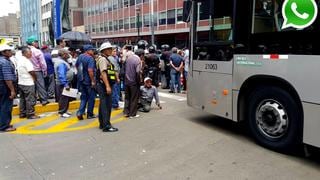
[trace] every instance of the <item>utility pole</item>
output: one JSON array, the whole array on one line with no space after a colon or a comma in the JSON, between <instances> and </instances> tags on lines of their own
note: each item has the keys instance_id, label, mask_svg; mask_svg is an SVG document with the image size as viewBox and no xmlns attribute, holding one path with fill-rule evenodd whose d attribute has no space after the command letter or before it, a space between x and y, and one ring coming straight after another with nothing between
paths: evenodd
<instances>
[{"instance_id":1,"label":"utility pole","mask_svg":"<svg viewBox=\"0 0 320 180\"><path fill-rule=\"evenodd\" d=\"M138 37L138 42L140 39L140 12L141 12L140 8L136 8L137 16L137 23Z\"/></svg>"},{"instance_id":2,"label":"utility pole","mask_svg":"<svg viewBox=\"0 0 320 180\"><path fill-rule=\"evenodd\" d=\"M150 2L151 6L151 45L154 45L155 43L155 36L154 32L155 34L154 30L155 32L154 19L154 0L151 0L151 4Z\"/></svg>"}]
</instances>

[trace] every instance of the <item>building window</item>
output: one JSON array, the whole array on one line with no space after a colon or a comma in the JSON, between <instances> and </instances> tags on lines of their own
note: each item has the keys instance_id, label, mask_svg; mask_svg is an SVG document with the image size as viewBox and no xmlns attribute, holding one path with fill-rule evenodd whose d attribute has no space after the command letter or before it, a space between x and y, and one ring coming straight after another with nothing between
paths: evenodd
<instances>
[{"instance_id":1,"label":"building window","mask_svg":"<svg viewBox=\"0 0 320 180\"><path fill-rule=\"evenodd\" d=\"M118 20L115 20L114 23L114 31L118 31Z\"/></svg>"},{"instance_id":2,"label":"building window","mask_svg":"<svg viewBox=\"0 0 320 180\"><path fill-rule=\"evenodd\" d=\"M177 21L178 23L181 22L179 23L183 22L183 9L177 9Z\"/></svg>"},{"instance_id":3,"label":"building window","mask_svg":"<svg viewBox=\"0 0 320 180\"><path fill-rule=\"evenodd\" d=\"M119 9L122 8L123 8L123 0L118 0L118 3Z\"/></svg>"},{"instance_id":4,"label":"building window","mask_svg":"<svg viewBox=\"0 0 320 180\"><path fill-rule=\"evenodd\" d=\"M136 28L136 22L137 24L136 19L135 17L131 17L130 20L130 28Z\"/></svg>"},{"instance_id":5,"label":"building window","mask_svg":"<svg viewBox=\"0 0 320 180\"><path fill-rule=\"evenodd\" d=\"M168 12L167 17L168 15L167 20L167 24L175 24L176 22L176 16L175 9L171 10L168 10Z\"/></svg>"},{"instance_id":6,"label":"building window","mask_svg":"<svg viewBox=\"0 0 320 180\"><path fill-rule=\"evenodd\" d=\"M118 9L118 0L113 0L113 10L114 10Z\"/></svg>"},{"instance_id":7,"label":"building window","mask_svg":"<svg viewBox=\"0 0 320 180\"><path fill-rule=\"evenodd\" d=\"M153 20L154 26L157 26L158 22L158 20L157 13L153 14Z\"/></svg>"},{"instance_id":8,"label":"building window","mask_svg":"<svg viewBox=\"0 0 320 180\"><path fill-rule=\"evenodd\" d=\"M208 2L204 2L206 3L201 3L200 6L200 20L204 20L209 19L209 15L210 7L208 4L211 4ZM209 0L205 0L207 1Z\"/></svg>"},{"instance_id":9,"label":"building window","mask_svg":"<svg viewBox=\"0 0 320 180\"><path fill-rule=\"evenodd\" d=\"M104 24L102 22L100 25L100 32L104 32Z\"/></svg>"},{"instance_id":10,"label":"building window","mask_svg":"<svg viewBox=\"0 0 320 180\"><path fill-rule=\"evenodd\" d=\"M123 0L124 6L124 7L128 7L129 5L129 0Z\"/></svg>"},{"instance_id":11,"label":"building window","mask_svg":"<svg viewBox=\"0 0 320 180\"><path fill-rule=\"evenodd\" d=\"M130 24L130 19L129 18L125 18L124 21L124 29L129 29L130 27L129 28Z\"/></svg>"},{"instance_id":12,"label":"building window","mask_svg":"<svg viewBox=\"0 0 320 180\"><path fill-rule=\"evenodd\" d=\"M144 3L151 1L149 0L143 0Z\"/></svg>"},{"instance_id":13,"label":"building window","mask_svg":"<svg viewBox=\"0 0 320 180\"><path fill-rule=\"evenodd\" d=\"M97 24L96 27L96 32L99 33L100 31L100 24Z\"/></svg>"},{"instance_id":14,"label":"building window","mask_svg":"<svg viewBox=\"0 0 320 180\"><path fill-rule=\"evenodd\" d=\"M103 6L105 6L103 8L104 12L107 12L108 10L108 2L105 2Z\"/></svg>"},{"instance_id":15,"label":"building window","mask_svg":"<svg viewBox=\"0 0 320 180\"><path fill-rule=\"evenodd\" d=\"M98 15L99 13L99 5L96 5L95 8L95 15Z\"/></svg>"},{"instance_id":16,"label":"building window","mask_svg":"<svg viewBox=\"0 0 320 180\"><path fill-rule=\"evenodd\" d=\"M136 4L141 4L142 2L142 0L136 0Z\"/></svg>"},{"instance_id":17,"label":"building window","mask_svg":"<svg viewBox=\"0 0 320 180\"><path fill-rule=\"evenodd\" d=\"M108 10L109 12L112 11L112 1L110 1L112 0L108 1Z\"/></svg>"},{"instance_id":18,"label":"building window","mask_svg":"<svg viewBox=\"0 0 320 180\"><path fill-rule=\"evenodd\" d=\"M108 22L105 22L104 25L104 31L107 32L108 32Z\"/></svg>"},{"instance_id":19,"label":"building window","mask_svg":"<svg viewBox=\"0 0 320 180\"><path fill-rule=\"evenodd\" d=\"M104 4L102 2L99 7L99 14L102 14L104 11Z\"/></svg>"},{"instance_id":20,"label":"building window","mask_svg":"<svg viewBox=\"0 0 320 180\"><path fill-rule=\"evenodd\" d=\"M121 19L119 21L119 30L123 30L124 27L124 23L123 25L124 21L125 20Z\"/></svg>"},{"instance_id":21,"label":"building window","mask_svg":"<svg viewBox=\"0 0 320 180\"><path fill-rule=\"evenodd\" d=\"M166 24L167 16L167 12L160 12L159 15L159 25L165 25Z\"/></svg>"},{"instance_id":22,"label":"building window","mask_svg":"<svg viewBox=\"0 0 320 180\"><path fill-rule=\"evenodd\" d=\"M91 32L96 32L95 25L93 24L92 23L91 30L92 28Z\"/></svg>"},{"instance_id":23,"label":"building window","mask_svg":"<svg viewBox=\"0 0 320 180\"><path fill-rule=\"evenodd\" d=\"M143 14L143 19L144 27L149 27L150 25L150 14L145 14L144 16Z\"/></svg>"},{"instance_id":24,"label":"building window","mask_svg":"<svg viewBox=\"0 0 320 180\"><path fill-rule=\"evenodd\" d=\"M85 26L85 32L86 34L90 32L89 26Z\"/></svg>"},{"instance_id":25,"label":"building window","mask_svg":"<svg viewBox=\"0 0 320 180\"><path fill-rule=\"evenodd\" d=\"M109 31L113 31L113 22L111 21L109 21Z\"/></svg>"},{"instance_id":26,"label":"building window","mask_svg":"<svg viewBox=\"0 0 320 180\"><path fill-rule=\"evenodd\" d=\"M134 6L135 4L135 0L130 0L130 6Z\"/></svg>"}]
</instances>

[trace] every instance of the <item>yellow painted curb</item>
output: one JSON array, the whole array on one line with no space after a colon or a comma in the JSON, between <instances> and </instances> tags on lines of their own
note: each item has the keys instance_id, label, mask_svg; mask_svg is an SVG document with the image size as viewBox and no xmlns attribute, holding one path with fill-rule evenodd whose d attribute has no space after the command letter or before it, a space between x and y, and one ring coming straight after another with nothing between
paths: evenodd
<instances>
[{"instance_id":1,"label":"yellow painted curb","mask_svg":"<svg viewBox=\"0 0 320 180\"><path fill-rule=\"evenodd\" d=\"M36 114L39 114L47 112L54 112L58 111L59 108L58 103L50 103L45 106L40 105L42 104L38 104L35 106L35 110ZM80 100L78 100L70 102L69 106L69 110L74 110L79 108L80 104ZM17 106L13 108L12 115L14 116L19 115L20 111L19 110L19 106ZM96 99L95 102L95 107L98 107L100 102L99 99Z\"/></svg>"}]
</instances>

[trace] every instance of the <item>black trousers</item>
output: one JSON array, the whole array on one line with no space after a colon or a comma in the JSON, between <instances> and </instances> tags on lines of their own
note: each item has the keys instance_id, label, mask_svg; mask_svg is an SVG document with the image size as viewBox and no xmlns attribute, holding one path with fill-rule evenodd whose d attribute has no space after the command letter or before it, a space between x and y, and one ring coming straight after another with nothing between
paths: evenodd
<instances>
[{"instance_id":1,"label":"black trousers","mask_svg":"<svg viewBox=\"0 0 320 180\"><path fill-rule=\"evenodd\" d=\"M131 86L126 86L125 89L125 101L124 114L130 116L136 116L138 108L139 94L139 85L135 85Z\"/></svg>"},{"instance_id":2,"label":"black trousers","mask_svg":"<svg viewBox=\"0 0 320 180\"><path fill-rule=\"evenodd\" d=\"M69 97L62 95L62 94L64 87L65 86L59 85L56 86L57 97L59 97L58 100L59 98L58 102L59 106L59 114L63 114L67 112L69 108L69 105L70 97Z\"/></svg>"},{"instance_id":3,"label":"black trousers","mask_svg":"<svg viewBox=\"0 0 320 180\"><path fill-rule=\"evenodd\" d=\"M111 93L110 95L107 94L105 85L101 83L97 83L97 86L96 86L100 101L99 108L99 114L98 116L101 129L102 128L107 128L111 126L110 120L112 108L112 97Z\"/></svg>"}]
</instances>

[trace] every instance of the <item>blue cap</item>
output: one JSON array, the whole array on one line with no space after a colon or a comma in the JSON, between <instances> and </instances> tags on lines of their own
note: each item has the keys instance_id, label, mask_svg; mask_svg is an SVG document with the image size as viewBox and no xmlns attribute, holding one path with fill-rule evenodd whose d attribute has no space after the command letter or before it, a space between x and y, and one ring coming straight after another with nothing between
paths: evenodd
<instances>
[{"instance_id":1,"label":"blue cap","mask_svg":"<svg viewBox=\"0 0 320 180\"><path fill-rule=\"evenodd\" d=\"M84 51L95 50L95 48L93 46L88 44L89 45L84 45L83 47Z\"/></svg>"}]
</instances>

